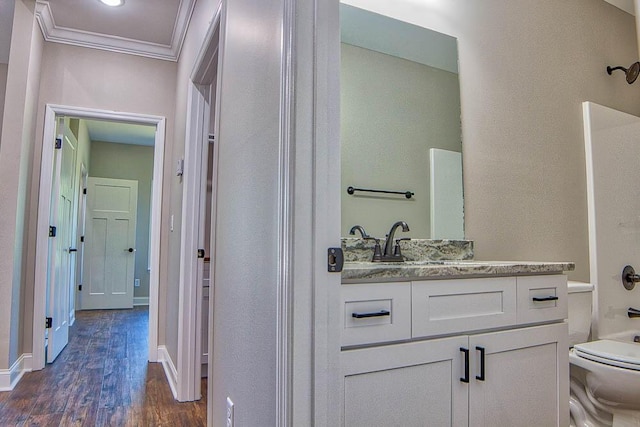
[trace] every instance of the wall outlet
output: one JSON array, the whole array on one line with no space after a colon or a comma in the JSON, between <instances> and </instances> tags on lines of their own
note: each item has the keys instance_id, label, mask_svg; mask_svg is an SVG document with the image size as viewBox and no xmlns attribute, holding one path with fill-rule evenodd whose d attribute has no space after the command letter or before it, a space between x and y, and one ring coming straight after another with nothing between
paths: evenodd
<instances>
[{"instance_id":1,"label":"wall outlet","mask_svg":"<svg viewBox=\"0 0 640 427\"><path fill-rule=\"evenodd\" d=\"M140 280L139 278L135 278L134 281L134 287L140 287Z\"/></svg>"},{"instance_id":2,"label":"wall outlet","mask_svg":"<svg viewBox=\"0 0 640 427\"><path fill-rule=\"evenodd\" d=\"M234 404L231 399L227 396L226 403L227 401L226 408L227 411L226 416L226 427L234 427Z\"/></svg>"}]
</instances>

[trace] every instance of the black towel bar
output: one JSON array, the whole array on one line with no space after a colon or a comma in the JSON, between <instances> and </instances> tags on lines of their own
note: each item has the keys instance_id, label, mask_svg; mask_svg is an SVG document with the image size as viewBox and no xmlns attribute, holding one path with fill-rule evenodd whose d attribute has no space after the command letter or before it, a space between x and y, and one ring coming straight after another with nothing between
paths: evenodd
<instances>
[{"instance_id":1,"label":"black towel bar","mask_svg":"<svg viewBox=\"0 0 640 427\"><path fill-rule=\"evenodd\" d=\"M395 191L379 190L369 189L357 188L350 186L347 189L348 194L353 195L356 191L365 192L381 193L388 194L400 194L404 195L407 199L411 199L414 194L413 192L409 191Z\"/></svg>"}]
</instances>

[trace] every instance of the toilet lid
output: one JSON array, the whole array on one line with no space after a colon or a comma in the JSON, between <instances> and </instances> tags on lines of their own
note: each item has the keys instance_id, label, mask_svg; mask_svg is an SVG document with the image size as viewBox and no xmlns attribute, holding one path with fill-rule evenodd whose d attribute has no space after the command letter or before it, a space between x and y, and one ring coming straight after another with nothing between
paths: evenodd
<instances>
[{"instance_id":1,"label":"toilet lid","mask_svg":"<svg viewBox=\"0 0 640 427\"><path fill-rule=\"evenodd\" d=\"M636 343L610 340L599 340L575 345L574 348L577 355L586 359L619 367L636 370L640 370L640 343Z\"/></svg>"}]
</instances>

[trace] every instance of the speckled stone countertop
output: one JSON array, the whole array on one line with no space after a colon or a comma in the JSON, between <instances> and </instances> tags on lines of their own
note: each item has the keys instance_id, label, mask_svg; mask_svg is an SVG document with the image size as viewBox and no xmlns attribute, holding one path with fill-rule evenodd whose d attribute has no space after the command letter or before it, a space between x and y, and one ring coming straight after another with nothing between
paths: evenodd
<instances>
[{"instance_id":1,"label":"speckled stone countertop","mask_svg":"<svg viewBox=\"0 0 640 427\"><path fill-rule=\"evenodd\" d=\"M342 283L382 282L456 278L494 276L532 275L547 274L560 274L566 271L571 271L575 269L575 264L571 262L556 262L492 261L456 260L440 261L410 261L402 263L345 262L342 274Z\"/></svg>"},{"instance_id":2,"label":"speckled stone countertop","mask_svg":"<svg viewBox=\"0 0 640 427\"><path fill-rule=\"evenodd\" d=\"M420 239L412 239L408 241L401 241L400 245L405 261L435 260L470 260L474 258L473 241L467 240L442 240ZM345 262L364 262L371 261L375 242L372 240L365 240L361 238L342 237L342 248L344 252ZM383 238L380 243L383 248L386 243Z\"/></svg>"}]
</instances>

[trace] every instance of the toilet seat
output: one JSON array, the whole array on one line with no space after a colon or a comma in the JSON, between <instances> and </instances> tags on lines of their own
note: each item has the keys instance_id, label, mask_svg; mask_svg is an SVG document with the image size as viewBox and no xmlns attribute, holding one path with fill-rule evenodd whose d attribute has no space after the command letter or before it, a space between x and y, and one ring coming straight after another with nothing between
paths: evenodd
<instances>
[{"instance_id":1,"label":"toilet seat","mask_svg":"<svg viewBox=\"0 0 640 427\"><path fill-rule=\"evenodd\" d=\"M636 343L608 340L600 340L574 345L575 354L580 357L600 363L622 368L640 371L640 344Z\"/></svg>"}]
</instances>

